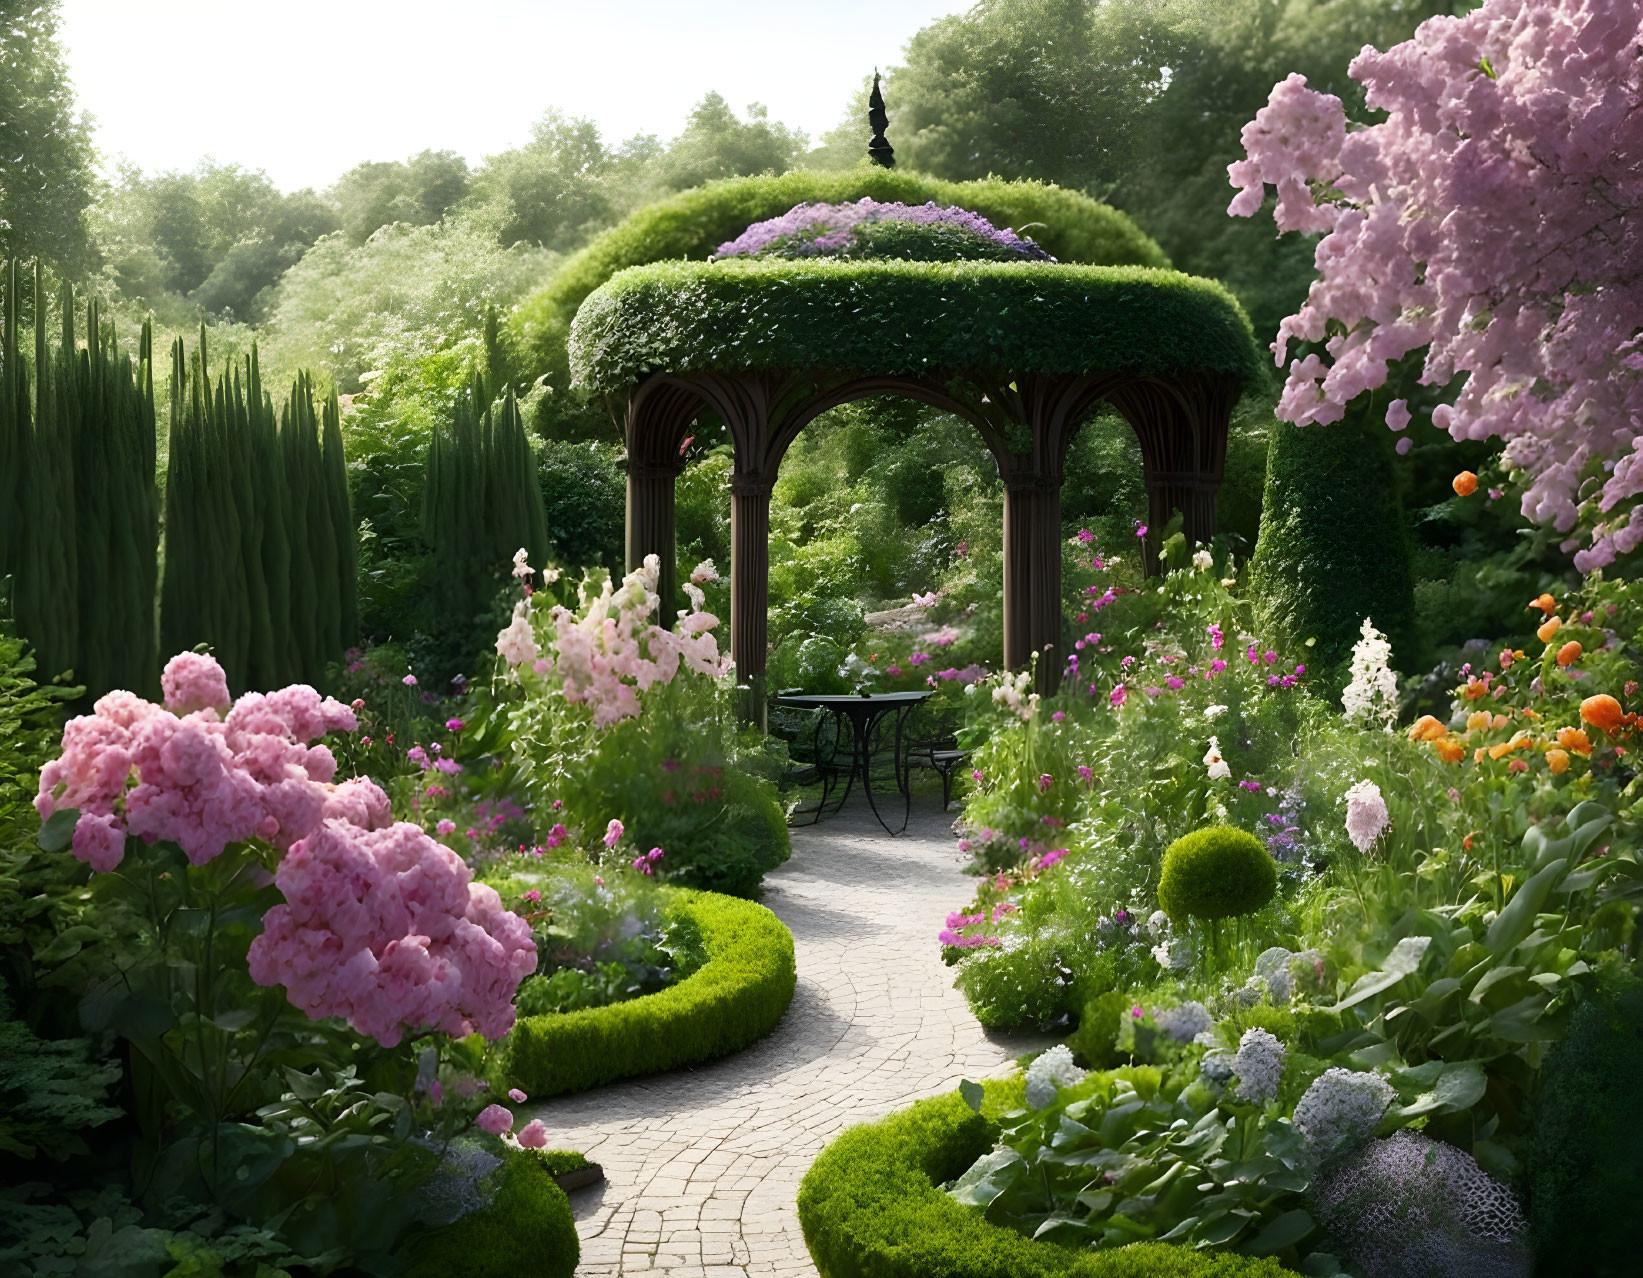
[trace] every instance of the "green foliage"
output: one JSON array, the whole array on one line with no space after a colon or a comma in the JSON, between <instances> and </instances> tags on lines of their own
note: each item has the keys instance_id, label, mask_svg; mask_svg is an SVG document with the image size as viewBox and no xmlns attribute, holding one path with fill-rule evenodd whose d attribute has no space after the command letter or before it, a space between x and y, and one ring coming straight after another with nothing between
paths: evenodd
<instances>
[{"instance_id":1,"label":"green foliage","mask_svg":"<svg viewBox=\"0 0 1643 1278\"><path fill-rule=\"evenodd\" d=\"M990 1147L998 1128L956 1093L918 1103L874 1124L852 1127L826 1147L803 1179L798 1194L798 1214L811 1255L824 1278L932 1278L961 1273L969 1278L1193 1278L1279 1278L1288 1272L1272 1260L1211 1253L1149 1241L1108 1251L1028 1239L963 1207L938 1186L958 1175ZM984 1111L1008 1100L1012 1086L988 1084Z\"/></svg>"},{"instance_id":2,"label":"green foliage","mask_svg":"<svg viewBox=\"0 0 1643 1278\"><path fill-rule=\"evenodd\" d=\"M623 566L624 542L625 476L617 448L610 445L575 444L567 441L546 440L535 449L537 473L553 560L566 570L577 574L596 567L618 573Z\"/></svg>"},{"instance_id":3,"label":"green foliage","mask_svg":"<svg viewBox=\"0 0 1643 1278\"><path fill-rule=\"evenodd\" d=\"M41 1154L60 1160L87 1150L77 1133L123 1115L123 1110L105 1104L109 1087L121 1077L119 1064L96 1058L87 1039L41 1040L22 1020L12 1019L10 1002L0 985L0 1152L29 1160Z\"/></svg>"},{"instance_id":4,"label":"green foliage","mask_svg":"<svg viewBox=\"0 0 1643 1278\"><path fill-rule=\"evenodd\" d=\"M395 222L420 226L437 224L468 192L471 178L466 160L454 152L425 150L405 161L365 162L348 171L333 184L329 194L337 204L342 229L354 245L362 245L379 229Z\"/></svg>"},{"instance_id":5,"label":"green foliage","mask_svg":"<svg viewBox=\"0 0 1643 1278\"><path fill-rule=\"evenodd\" d=\"M459 660L482 649L496 631L491 604L508 579L515 553L523 548L534 565L545 565L549 546L541 488L517 402L510 388L498 405L492 403L484 379L477 374L468 392L457 398L449 434L436 430L428 448L422 515L422 537L433 550L433 587L442 624L458 634L450 649Z\"/></svg>"},{"instance_id":6,"label":"green foliage","mask_svg":"<svg viewBox=\"0 0 1643 1278\"><path fill-rule=\"evenodd\" d=\"M95 256L88 239L85 211L93 199L96 158L88 116L75 112L71 85L58 32L60 4L55 0L29 5L8 5L0 32L0 259L39 256L67 275L93 265Z\"/></svg>"},{"instance_id":7,"label":"green foliage","mask_svg":"<svg viewBox=\"0 0 1643 1278\"><path fill-rule=\"evenodd\" d=\"M155 609L159 499L155 481L156 445L151 329L142 329L136 366L103 329L95 300L87 308L85 349L76 347L73 293L65 286L59 303L64 325L56 351L48 351L43 272L35 266L33 387L20 347L21 271L14 260L7 271L0 381L0 572L13 575L13 608L20 629L52 672L71 671L96 696L116 687L148 692L158 667ZM96 605L81 607L81 593L94 585Z\"/></svg>"},{"instance_id":8,"label":"green foliage","mask_svg":"<svg viewBox=\"0 0 1643 1278\"><path fill-rule=\"evenodd\" d=\"M1301 427L1276 422L1272 429L1260 533L1251 567L1251 587L1276 635L1291 644L1314 643L1308 661L1336 695L1346 682L1351 650L1366 616L1391 640L1397 663L1410 670L1419 662L1409 538L1395 473L1392 435L1375 417L1375 397L1365 395L1352 404L1344 421L1328 425Z\"/></svg>"},{"instance_id":9,"label":"green foliage","mask_svg":"<svg viewBox=\"0 0 1643 1278\"><path fill-rule=\"evenodd\" d=\"M1548 1052L1540 1082L1533 1138L1527 1165L1528 1198L1537 1252L1537 1272L1552 1278L1579 1275L1617 1276L1628 1271L1635 1261L1635 1187L1643 1176L1643 988L1634 984L1583 1003L1575 1012L1565 1037Z\"/></svg>"},{"instance_id":10,"label":"green foliage","mask_svg":"<svg viewBox=\"0 0 1643 1278\"><path fill-rule=\"evenodd\" d=\"M406 1278L440 1278L459 1273L472 1278L571 1278L581 1253L569 1200L552 1177L564 1168L555 1163L556 1153L503 1146L503 1166L497 1172L493 1196L483 1206L449 1225L420 1237L413 1246L414 1261Z\"/></svg>"},{"instance_id":11,"label":"green foliage","mask_svg":"<svg viewBox=\"0 0 1643 1278\"><path fill-rule=\"evenodd\" d=\"M234 687L278 687L294 681L317 682L357 633L356 552L337 399L333 394L316 408L312 379L300 375L276 421L273 399L263 390L257 352L212 386L202 326L198 356L185 367L182 341L174 344L161 639L167 654L209 643Z\"/></svg>"},{"instance_id":12,"label":"green foliage","mask_svg":"<svg viewBox=\"0 0 1643 1278\"><path fill-rule=\"evenodd\" d=\"M1108 1068L1118 1063L1117 1048L1121 1016L1125 1013L1129 1001L1123 991L1109 990L1087 1001L1081 1010L1078 1028L1066 1041L1088 1067L1097 1069Z\"/></svg>"},{"instance_id":13,"label":"green foliage","mask_svg":"<svg viewBox=\"0 0 1643 1278\"><path fill-rule=\"evenodd\" d=\"M919 204L931 201L974 209L997 225L1025 230L1060 262L1168 266L1168 260L1122 216L1074 191L1038 184L991 180L963 183L934 180L902 171L873 168L844 173L793 172L777 177L756 177L716 182L649 206L602 235L564 263L545 287L522 302L508 322L524 370L562 388L571 381L567 347L571 323L581 303L610 277L626 267L675 258L704 259L754 222L781 215L802 201L834 203L864 198ZM602 413L567 397L542 403L537 424L550 436L584 436L606 429Z\"/></svg>"},{"instance_id":14,"label":"green foliage","mask_svg":"<svg viewBox=\"0 0 1643 1278\"><path fill-rule=\"evenodd\" d=\"M1158 893L1159 905L1174 921L1183 922L1190 917L1211 920L1256 912L1272 898L1277 886L1277 871L1272 857L1261 841L1247 831L1225 826L1209 826L1177 839L1167 850L1162 862Z\"/></svg>"},{"instance_id":15,"label":"green foliage","mask_svg":"<svg viewBox=\"0 0 1643 1278\"><path fill-rule=\"evenodd\" d=\"M1231 295L1213 283L1150 267L974 262L797 262L729 259L710 263L663 262L626 271L589 296L578 312L571 336L570 361L578 387L606 394L622 392L656 367L676 372L813 367L887 374L918 374L937 367L1002 374L1120 369L1155 373L1187 368L1218 370L1253 382L1261 376L1248 323Z\"/></svg>"},{"instance_id":16,"label":"green foliage","mask_svg":"<svg viewBox=\"0 0 1643 1278\"><path fill-rule=\"evenodd\" d=\"M537 1098L588 1089L621 1078L639 1076L713 1059L738 1051L772 1031L790 1004L796 981L791 935L775 916L759 905L713 894L684 892L673 909L696 922L707 961L682 981L660 992L605 1007L551 1016L521 1018L510 1036L506 1072L526 1091Z\"/></svg>"}]
</instances>

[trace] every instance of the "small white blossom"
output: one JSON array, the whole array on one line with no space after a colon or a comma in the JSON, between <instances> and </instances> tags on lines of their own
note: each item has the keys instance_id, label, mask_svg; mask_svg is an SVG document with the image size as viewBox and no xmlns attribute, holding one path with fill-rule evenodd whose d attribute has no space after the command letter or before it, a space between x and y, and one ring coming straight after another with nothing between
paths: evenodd
<instances>
[{"instance_id":1,"label":"small white blossom","mask_svg":"<svg viewBox=\"0 0 1643 1278\"><path fill-rule=\"evenodd\" d=\"M1204 711L1204 717L1212 721L1222 714L1226 712L1228 708L1226 705L1210 705Z\"/></svg>"},{"instance_id":2,"label":"small white blossom","mask_svg":"<svg viewBox=\"0 0 1643 1278\"><path fill-rule=\"evenodd\" d=\"M713 559L709 558L700 562L692 572L690 576L691 583L699 586L707 583L720 581L720 576Z\"/></svg>"},{"instance_id":3,"label":"small white blossom","mask_svg":"<svg viewBox=\"0 0 1643 1278\"><path fill-rule=\"evenodd\" d=\"M534 571L528 563L528 550L522 547L516 551L513 557L513 564L512 575L524 582L530 581L534 575Z\"/></svg>"},{"instance_id":4,"label":"small white blossom","mask_svg":"<svg viewBox=\"0 0 1643 1278\"><path fill-rule=\"evenodd\" d=\"M1391 1085L1377 1073L1331 1068L1313 1081L1295 1108L1293 1121L1306 1143L1309 1156L1316 1162L1323 1162L1343 1149L1368 1140L1396 1094Z\"/></svg>"},{"instance_id":5,"label":"small white blossom","mask_svg":"<svg viewBox=\"0 0 1643 1278\"><path fill-rule=\"evenodd\" d=\"M1206 548L1199 548L1192 557L1192 564L1195 570L1208 571L1213 565L1213 557L1210 550Z\"/></svg>"},{"instance_id":6,"label":"small white blossom","mask_svg":"<svg viewBox=\"0 0 1643 1278\"><path fill-rule=\"evenodd\" d=\"M1033 1109L1042 1109L1054 1103L1059 1088L1076 1084L1084 1079L1085 1071L1078 1069L1074 1063L1071 1050L1063 1043L1049 1049L1034 1060L1027 1070L1025 1096L1027 1105Z\"/></svg>"},{"instance_id":7,"label":"small white blossom","mask_svg":"<svg viewBox=\"0 0 1643 1278\"><path fill-rule=\"evenodd\" d=\"M1217 737L1211 736L1209 743L1209 747L1202 760L1208 771L1208 777L1212 780L1230 779L1231 773L1230 767L1221 755Z\"/></svg>"},{"instance_id":8,"label":"small white blossom","mask_svg":"<svg viewBox=\"0 0 1643 1278\"><path fill-rule=\"evenodd\" d=\"M1146 924L1148 932L1155 938L1162 937L1170 931L1171 924L1168 916L1161 908L1153 912L1149 917Z\"/></svg>"},{"instance_id":9,"label":"small white blossom","mask_svg":"<svg viewBox=\"0 0 1643 1278\"><path fill-rule=\"evenodd\" d=\"M541 654L530 623L529 604L522 600L516 604L510 624L497 635L496 649L510 667L515 668L527 662L535 661Z\"/></svg>"},{"instance_id":10,"label":"small white blossom","mask_svg":"<svg viewBox=\"0 0 1643 1278\"><path fill-rule=\"evenodd\" d=\"M1186 972L1192 968L1196 956L1189 939L1177 936L1163 941L1151 949L1151 953L1160 966L1173 972Z\"/></svg>"},{"instance_id":11,"label":"small white blossom","mask_svg":"<svg viewBox=\"0 0 1643 1278\"><path fill-rule=\"evenodd\" d=\"M1285 1046L1273 1035L1264 1029L1252 1028L1242 1034L1237 1052L1232 1061L1232 1072L1239 1079L1234 1094L1247 1103L1264 1105L1276 1099L1286 1055Z\"/></svg>"},{"instance_id":12,"label":"small white blossom","mask_svg":"<svg viewBox=\"0 0 1643 1278\"><path fill-rule=\"evenodd\" d=\"M1369 852L1390 824L1389 810L1382 793L1374 782L1364 779L1351 786L1344 796L1347 808L1346 829L1353 844L1363 853Z\"/></svg>"}]
</instances>

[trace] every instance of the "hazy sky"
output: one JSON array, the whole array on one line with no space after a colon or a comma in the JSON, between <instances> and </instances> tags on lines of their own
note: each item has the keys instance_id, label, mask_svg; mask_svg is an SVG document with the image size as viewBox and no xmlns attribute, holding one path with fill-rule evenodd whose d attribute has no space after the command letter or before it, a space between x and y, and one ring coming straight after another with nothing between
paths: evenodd
<instances>
[{"instance_id":1,"label":"hazy sky","mask_svg":"<svg viewBox=\"0 0 1643 1278\"><path fill-rule=\"evenodd\" d=\"M147 170L192 167L203 154L264 170L283 189L325 185L360 161L401 159L425 148L454 150L473 160L527 141L531 123L552 106L594 119L610 142L643 132L674 136L696 100L716 89L740 114L751 101L766 104L773 118L807 131L813 139L834 125L864 74L899 61L906 40L935 17L967 10L972 0L596 0L214 0L63 0L61 33L80 105L96 117L97 141L108 163L121 154Z\"/></svg>"}]
</instances>

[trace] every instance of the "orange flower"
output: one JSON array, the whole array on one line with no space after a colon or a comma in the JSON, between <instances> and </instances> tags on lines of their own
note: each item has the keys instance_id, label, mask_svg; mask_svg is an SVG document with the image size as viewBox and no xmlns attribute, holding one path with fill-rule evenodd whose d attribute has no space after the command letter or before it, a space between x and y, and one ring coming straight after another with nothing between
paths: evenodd
<instances>
[{"instance_id":1,"label":"orange flower","mask_svg":"<svg viewBox=\"0 0 1643 1278\"><path fill-rule=\"evenodd\" d=\"M1582 721L1610 733L1615 733L1623 723L1625 717L1619 702L1613 696L1606 694L1598 694L1587 698L1582 702L1580 710Z\"/></svg>"},{"instance_id":2,"label":"orange flower","mask_svg":"<svg viewBox=\"0 0 1643 1278\"><path fill-rule=\"evenodd\" d=\"M1550 616L1556 607L1556 603L1552 595L1543 592L1538 598L1531 600L1527 607L1535 607L1540 609L1545 616Z\"/></svg>"},{"instance_id":3,"label":"orange flower","mask_svg":"<svg viewBox=\"0 0 1643 1278\"><path fill-rule=\"evenodd\" d=\"M1509 721L1509 716L1504 713L1497 713L1492 720L1492 728L1497 729L1501 729L1508 725Z\"/></svg>"},{"instance_id":4,"label":"orange flower","mask_svg":"<svg viewBox=\"0 0 1643 1278\"><path fill-rule=\"evenodd\" d=\"M1572 727L1559 728L1557 735L1558 744L1565 749L1584 756L1590 755L1592 747L1586 732L1580 729Z\"/></svg>"},{"instance_id":5,"label":"orange flower","mask_svg":"<svg viewBox=\"0 0 1643 1278\"><path fill-rule=\"evenodd\" d=\"M1487 730L1492 726L1492 717L1489 712L1480 710L1471 713L1468 717L1466 727L1468 732L1474 731Z\"/></svg>"},{"instance_id":6,"label":"orange flower","mask_svg":"<svg viewBox=\"0 0 1643 1278\"><path fill-rule=\"evenodd\" d=\"M1523 759L1513 759L1508 765L1508 772L1517 773L1528 771L1528 765Z\"/></svg>"},{"instance_id":7,"label":"orange flower","mask_svg":"<svg viewBox=\"0 0 1643 1278\"><path fill-rule=\"evenodd\" d=\"M1562 624L1558 617L1552 616L1537 629L1537 636L1542 643L1550 643Z\"/></svg>"},{"instance_id":8,"label":"orange flower","mask_svg":"<svg viewBox=\"0 0 1643 1278\"><path fill-rule=\"evenodd\" d=\"M1455 476L1452 482L1453 489L1458 496L1466 497L1476 493L1478 486L1478 477L1473 471L1465 470Z\"/></svg>"},{"instance_id":9,"label":"orange flower","mask_svg":"<svg viewBox=\"0 0 1643 1278\"><path fill-rule=\"evenodd\" d=\"M1560 775L1567 770L1570 764L1570 757L1566 750L1554 748L1547 751L1546 757L1550 772L1555 775Z\"/></svg>"},{"instance_id":10,"label":"orange flower","mask_svg":"<svg viewBox=\"0 0 1643 1278\"><path fill-rule=\"evenodd\" d=\"M1448 736L1434 741L1434 750L1445 763L1455 763L1462 759L1465 753L1465 747L1459 740Z\"/></svg>"},{"instance_id":11,"label":"orange flower","mask_svg":"<svg viewBox=\"0 0 1643 1278\"><path fill-rule=\"evenodd\" d=\"M1507 754L1520 749L1532 746L1533 742L1526 733L1519 733L1509 741L1489 747L1488 752L1489 758L1497 760Z\"/></svg>"},{"instance_id":12,"label":"orange flower","mask_svg":"<svg viewBox=\"0 0 1643 1278\"><path fill-rule=\"evenodd\" d=\"M1578 661L1583 652L1582 645L1577 641L1568 641L1558 651L1556 657L1558 665L1565 668Z\"/></svg>"},{"instance_id":13,"label":"orange flower","mask_svg":"<svg viewBox=\"0 0 1643 1278\"><path fill-rule=\"evenodd\" d=\"M1483 747L1478 747L1474 753L1474 764L1481 764L1488 751Z\"/></svg>"},{"instance_id":14,"label":"orange flower","mask_svg":"<svg viewBox=\"0 0 1643 1278\"><path fill-rule=\"evenodd\" d=\"M1428 714L1420 717L1409 729L1408 738L1412 741L1431 741L1443 737L1447 731L1445 725L1432 715Z\"/></svg>"},{"instance_id":15,"label":"orange flower","mask_svg":"<svg viewBox=\"0 0 1643 1278\"><path fill-rule=\"evenodd\" d=\"M1470 700L1476 700L1488 694L1489 688L1487 684L1473 676L1463 690L1463 695Z\"/></svg>"},{"instance_id":16,"label":"orange flower","mask_svg":"<svg viewBox=\"0 0 1643 1278\"><path fill-rule=\"evenodd\" d=\"M1467 851L1472 850L1476 836L1478 832L1473 831L1464 836L1463 841L1463 849Z\"/></svg>"}]
</instances>

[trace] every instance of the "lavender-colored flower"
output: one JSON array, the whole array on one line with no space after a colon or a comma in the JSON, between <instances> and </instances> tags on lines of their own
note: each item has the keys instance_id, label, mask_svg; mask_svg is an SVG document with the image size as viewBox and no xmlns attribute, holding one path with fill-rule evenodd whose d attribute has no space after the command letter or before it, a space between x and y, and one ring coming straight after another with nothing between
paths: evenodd
<instances>
[{"instance_id":1,"label":"lavender-colored flower","mask_svg":"<svg viewBox=\"0 0 1643 1278\"><path fill-rule=\"evenodd\" d=\"M947 226L974 237L993 253L1003 250L1024 261L1055 261L1035 242L1007 228L999 229L978 213L954 206L939 206L932 201L920 206L864 198L854 203L828 204L801 203L783 215L750 225L739 237L720 246L714 259L751 256L799 258L825 256L850 256L863 246L861 228L880 223L895 222L926 226Z\"/></svg>"}]
</instances>

